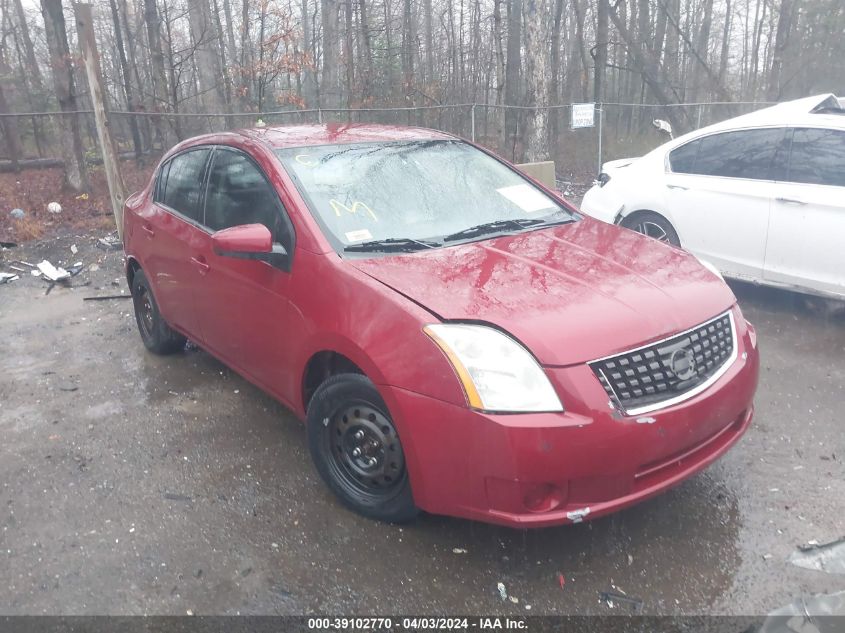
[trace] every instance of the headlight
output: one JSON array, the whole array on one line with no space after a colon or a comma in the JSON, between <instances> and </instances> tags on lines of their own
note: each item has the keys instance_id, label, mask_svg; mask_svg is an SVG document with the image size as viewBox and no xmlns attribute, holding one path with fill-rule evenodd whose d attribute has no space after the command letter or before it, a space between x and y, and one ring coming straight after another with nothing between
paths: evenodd
<instances>
[{"instance_id":1,"label":"headlight","mask_svg":"<svg viewBox=\"0 0 845 633\"><path fill-rule=\"evenodd\" d=\"M507 335L490 327L466 324L436 324L426 326L424 330L446 354L462 383L471 407L482 410L504 412L563 412L563 407L543 370L528 350Z\"/></svg>"}]
</instances>

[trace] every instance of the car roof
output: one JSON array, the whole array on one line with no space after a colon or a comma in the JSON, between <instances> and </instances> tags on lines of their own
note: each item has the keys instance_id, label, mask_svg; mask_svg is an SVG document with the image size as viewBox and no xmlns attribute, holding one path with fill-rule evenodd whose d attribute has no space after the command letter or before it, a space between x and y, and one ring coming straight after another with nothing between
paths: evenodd
<instances>
[{"instance_id":1,"label":"car roof","mask_svg":"<svg viewBox=\"0 0 845 633\"><path fill-rule=\"evenodd\" d=\"M757 125L819 125L845 128L845 100L837 97L831 93L827 93L776 104L772 106L765 108L718 123L716 126L735 127Z\"/></svg>"},{"instance_id":2,"label":"car roof","mask_svg":"<svg viewBox=\"0 0 845 633\"><path fill-rule=\"evenodd\" d=\"M365 142L385 142L439 140L455 139L452 135L443 132L425 128L361 123L335 123L295 125L250 128L235 130L236 134L264 143L275 149L322 145L346 144Z\"/></svg>"}]
</instances>

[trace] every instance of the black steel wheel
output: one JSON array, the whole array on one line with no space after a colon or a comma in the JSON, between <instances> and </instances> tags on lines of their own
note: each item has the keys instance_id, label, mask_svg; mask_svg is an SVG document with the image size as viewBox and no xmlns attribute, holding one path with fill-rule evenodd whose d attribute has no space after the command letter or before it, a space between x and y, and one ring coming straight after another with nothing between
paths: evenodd
<instances>
[{"instance_id":1,"label":"black steel wheel","mask_svg":"<svg viewBox=\"0 0 845 633\"><path fill-rule=\"evenodd\" d=\"M680 247L680 241L676 231L669 221L662 216L656 213L648 211L642 211L633 213L622 220L620 225L657 240L671 245L676 247Z\"/></svg>"},{"instance_id":2,"label":"black steel wheel","mask_svg":"<svg viewBox=\"0 0 845 633\"><path fill-rule=\"evenodd\" d=\"M136 320L141 338L145 346L151 351L158 354L171 354L184 348L186 338L172 329L162 317L148 281L143 271L138 269L133 276L131 290Z\"/></svg>"},{"instance_id":3,"label":"black steel wheel","mask_svg":"<svg viewBox=\"0 0 845 633\"><path fill-rule=\"evenodd\" d=\"M328 379L318 388L309 404L308 413L309 444L314 462L324 481L345 504L365 516L391 522L402 522L413 518L418 512L413 502L402 443L384 402L372 382L361 374L341 374Z\"/></svg>"}]
</instances>

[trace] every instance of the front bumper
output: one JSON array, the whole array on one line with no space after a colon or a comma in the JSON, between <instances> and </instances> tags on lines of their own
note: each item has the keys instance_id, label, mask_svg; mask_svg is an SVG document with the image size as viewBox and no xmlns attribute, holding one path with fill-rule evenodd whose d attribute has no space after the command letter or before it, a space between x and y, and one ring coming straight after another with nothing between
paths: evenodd
<instances>
[{"instance_id":1,"label":"front bumper","mask_svg":"<svg viewBox=\"0 0 845 633\"><path fill-rule=\"evenodd\" d=\"M638 417L626 417L610 407L603 388L587 365L545 369L567 408L565 413L502 415L481 413L392 386L381 388L402 438L415 502L426 511L517 527L540 527L578 522L611 513L652 497L704 469L737 442L750 424L759 369L755 332L738 313L738 356L726 373L708 389L676 405Z\"/></svg>"},{"instance_id":2,"label":"front bumper","mask_svg":"<svg viewBox=\"0 0 845 633\"><path fill-rule=\"evenodd\" d=\"M602 187L598 185L594 185L585 194L579 206L580 211L594 218L608 223L613 224L625 208L624 201L618 196L613 194L610 187L606 185Z\"/></svg>"}]
</instances>

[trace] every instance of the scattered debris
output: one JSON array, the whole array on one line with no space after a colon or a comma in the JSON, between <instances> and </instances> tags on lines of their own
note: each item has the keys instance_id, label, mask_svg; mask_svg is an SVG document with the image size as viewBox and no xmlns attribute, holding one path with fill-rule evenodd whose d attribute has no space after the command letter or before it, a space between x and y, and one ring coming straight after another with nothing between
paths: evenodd
<instances>
[{"instance_id":1,"label":"scattered debris","mask_svg":"<svg viewBox=\"0 0 845 633\"><path fill-rule=\"evenodd\" d=\"M564 589L565 583L565 577L563 573L558 572L557 576L559 585L561 589Z\"/></svg>"},{"instance_id":2,"label":"scattered debris","mask_svg":"<svg viewBox=\"0 0 845 633\"><path fill-rule=\"evenodd\" d=\"M114 234L111 234L103 238L99 238L97 244L98 246L107 250L121 250L123 245L120 239Z\"/></svg>"},{"instance_id":3,"label":"scattered debris","mask_svg":"<svg viewBox=\"0 0 845 633\"><path fill-rule=\"evenodd\" d=\"M509 598L510 602L517 604L519 603L519 599L516 597L511 595Z\"/></svg>"},{"instance_id":4,"label":"scattered debris","mask_svg":"<svg viewBox=\"0 0 845 633\"><path fill-rule=\"evenodd\" d=\"M502 601L503 601L507 600L508 596L505 585L501 582L497 582L497 589L500 597Z\"/></svg>"},{"instance_id":5,"label":"scattered debris","mask_svg":"<svg viewBox=\"0 0 845 633\"><path fill-rule=\"evenodd\" d=\"M69 278L72 274L63 268L57 268L47 260L44 260L38 264L37 267L41 274L47 279L54 282Z\"/></svg>"},{"instance_id":6,"label":"scattered debris","mask_svg":"<svg viewBox=\"0 0 845 633\"><path fill-rule=\"evenodd\" d=\"M18 272L26 272L26 269L18 267L19 266L9 265L9 268Z\"/></svg>"},{"instance_id":7,"label":"scattered debris","mask_svg":"<svg viewBox=\"0 0 845 633\"><path fill-rule=\"evenodd\" d=\"M831 594L817 594L809 596L802 596L791 603L771 612L758 630L758 633L793 633L797 632L818 633L841 633L841 616L845 616L845 590Z\"/></svg>"},{"instance_id":8,"label":"scattered debris","mask_svg":"<svg viewBox=\"0 0 845 633\"><path fill-rule=\"evenodd\" d=\"M61 213L62 209L61 205L58 202L54 201L47 204L47 211L53 214L57 214Z\"/></svg>"},{"instance_id":9,"label":"scattered debris","mask_svg":"<svg viewBox=\"0 0 845 633\"><path fill-rule=\"evenodd\" d=\"M635 613L643 607L643 601L615 591L600 591L599 593L600 601L605 602L608 607L612 609L615 608L616 604L625 604L630 606Z\"/></svg>"},{"instance_id":10,"label":"scattered debris","mask_svg":"<svg viewBox=\"0 0 845 633\"><path fill-rule=\"evenodd\" d=\"M788 562L803 568L838 574L845 574L845 538L840 540L820 545L817 541L810 541L807 546L798 547L798 551L792 553Z\"/></svg>"},{"instance_id":11,"label":"scattered debris","mask_svg":"<svg viewBox=\"0 0 845 633\"><path fill-rule=\"evenodd\" d=\"M121 299L130 299L133 297L127 294L125 295L109 295L95 296L83 297L83 301L99 301Z\"/></svg>"},{"instance_id":12,"label":"scattered debris","mask_svg":"<svg viewBox=\"0 0 845 633\"><path fill-rule=\"evenodd\" d=\"M0 284L10 283L8 282L14 281L20 278L18 274L6 273L0 272Z\"/></svg>"},{"instance_id":13,"label":"scattered debris","mask_svg":"<svg viewBox=\"0 0 845 633\"><path fill-rule=\"evenodd\" d=\"M16 220L22 219L24 218L26 214L23 210L19 208L16 208L11 210L10 215L13 219L18 219Z\"/></svg>"},{"instance_id":14,"label":"scattered debris","mask_svg":"<svg viewBox=\"0 0 845 633\"><path fill-rule=\"evenodd\" d=\"M453 554L467 554L468 550L464 548L459 548L457 547L452 549Z\"/></svg>"},{"instance_id":15,"label":"scattered debris","mask_svg":"<svg viewBox=\"0 0 845 633\"><path fill-rule=\"evenodd\" d=\"M66 392L74 392L78 390L78 386L72 385L68 385L64 386L59 386L59 390Z\"/></svg>"},{"instance_id":16,"label":"scattered debris","mask_svg":"<svg viewBox=\"0 0 845 633\"><path fill-rule=\"evenodd\" d=\"M4 248L8 249L10 248L14 248L18 246L18 244L14 242L4 241L0 241L0 248Z\"/></svg>"},{"instance_id":17,"label":"scattered debris","mask_svg":"<svg viewBox=\"0 0 845 633\"><path fill-rule=\"evenodd\" d=\"M78 252L78 248L74 243L70 248L72 254L76 255Z\"/></svg>"}]
</instances>

